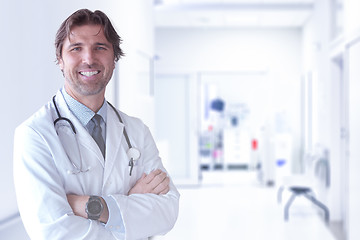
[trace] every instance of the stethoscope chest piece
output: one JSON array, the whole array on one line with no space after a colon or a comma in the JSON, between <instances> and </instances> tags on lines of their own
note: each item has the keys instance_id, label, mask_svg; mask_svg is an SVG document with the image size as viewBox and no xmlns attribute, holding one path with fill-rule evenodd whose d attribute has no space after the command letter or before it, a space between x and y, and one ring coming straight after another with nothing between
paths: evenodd
<instances>
[{"instance_id":1,"label":"stethoscope chest piece","mask_svg":"<svg viewBox=\"0 0 360 240\"><path fill-rule=\"evenodd\" d=\"M140 151L136 148L132 147L128 149L127 154L128 158L133 160L134 161L138 160L139 159L141 154L140 155Z\"/></svg>"},{"instance_id":2,"label":"stethoscope chest piece","mask_svg":"<svg viewBox=\"0 0 360 240\"><path fill-rule=\"evenodd\" d=\"M130 170L129 173L130 177L132 175L132 171L135 164L135 161L139 159L141 154L139 150L133 147L130 147L127 152L127 155L130 160L129 163Z\"/></svg>"}]
</instances>

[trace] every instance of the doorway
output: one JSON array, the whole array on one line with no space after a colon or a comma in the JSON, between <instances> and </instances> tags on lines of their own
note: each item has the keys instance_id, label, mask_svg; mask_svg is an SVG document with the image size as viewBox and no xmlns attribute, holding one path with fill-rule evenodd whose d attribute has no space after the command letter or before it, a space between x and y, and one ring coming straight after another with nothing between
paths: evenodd
<instances>
[{"instance_id":1,"label":"doorway","mask_svg":"<svg viewBox=\"0 0 360 240\"><path fill-rule=\"evenodd\" d=\"M171 175L174 181L177 185L198 184L198 178L197 130L196 111L197 102L196 95L196 82L191 75L172 74L156 75L154 82L155 125L155 137L160 151L160 155L163 159L163 163Z\"/></svg>"}]
</instances>

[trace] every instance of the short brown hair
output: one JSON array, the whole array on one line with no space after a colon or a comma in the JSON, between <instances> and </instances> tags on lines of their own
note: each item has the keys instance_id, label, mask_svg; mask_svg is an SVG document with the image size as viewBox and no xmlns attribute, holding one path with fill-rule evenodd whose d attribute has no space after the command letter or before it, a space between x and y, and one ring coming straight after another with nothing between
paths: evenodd
<instances>
[{"instance_id":1,"label":"short brown hair","mask_svg":"<svg viewBox=\"0 0 360 240\"><path fill-rule=\"evenodd\" d=\"M98 10L93 12L87 9L80 9L68 17L61 25L57 32L55 41L56 55L57 63L62 57L62 51L63 45L65 38L70 36L72 26L81 26L89 24L99 25L103 26L104 33L107 40L112 44L114 52L115 61L118 61L124 54L120 47L121 39L117 33L112 25L110 19L106 15L106 14Z\"/></svg>"}]
</instances>

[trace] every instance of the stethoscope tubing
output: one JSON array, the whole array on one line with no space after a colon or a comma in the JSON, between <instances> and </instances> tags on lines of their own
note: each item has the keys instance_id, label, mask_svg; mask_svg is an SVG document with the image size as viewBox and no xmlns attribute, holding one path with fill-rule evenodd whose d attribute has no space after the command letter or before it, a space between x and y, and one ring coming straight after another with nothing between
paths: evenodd
<instances>
[{"instance_id":1,"label":"stethoscope tubing","mask_svg":"<svg viewBox=\"0 0 360 240\"><path fill-rule=\"evenodd\" d=\"M130 174L129 174L131 177L133 166L134 168L134 161L135 161L140 157L140 153L138 149L134 148L133 148L127 133L125 126L124 125L123 133L129 149L128 150L127 154L130 159L129 163L130 169ZM75 137L77 133L74 125L71 121L70 119L61 116L60 112L57 106L55 99L56 96L53 96L52 100L57 114L58 118L54 120L54 127L58 121L63 120L67 122L70 126L72 130L75 135ZM74 162L70 160L71 164L75 167L76 171L76 172L72 171L71 173L76 173L74 174L85 172L89 172L90 168L86 170L81 170L81 166L80 169ZM107 102L114 111L120 123L124 124L120 115L116 109L111 103L107 101ZM134 149L136 153L134 155Z\"/></svg>"}]
</instances>

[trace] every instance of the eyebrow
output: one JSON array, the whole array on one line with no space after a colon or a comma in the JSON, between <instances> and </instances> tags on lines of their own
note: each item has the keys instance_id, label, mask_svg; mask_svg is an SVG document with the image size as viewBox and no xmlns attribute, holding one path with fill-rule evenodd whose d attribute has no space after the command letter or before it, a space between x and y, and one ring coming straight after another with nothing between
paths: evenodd
<instances>
[{"instance_id":1,"label":"eyebrow","mask_svg":"<svg viewBox=\"0 0 360 240\"><path fill-rule=\"evenodd\" d=\"M70 44L68 47L68 49L79 46L84 45L81 43L72 43L74 44Z\"/></svg>"},{"instance_id":2,"label":"eyebrow","mask_svg":"<svg viewBox=\"0 0 360 240\"><path fill-rule=\"evenodd\" d=\"M69 45L68 48L69 49L73 48L74 47L82 46L85 44L78 42L80 43L74 43ZM105 43L98 42L94 44L97 46L104 46L108 48L110 48L110 47L109 45Z\"/></svg>"},{"instance_id":3,"label":"eyebrow","mask_svg":"<svg viewBox=\"0 0 360 240\"><path fill-rule=\"evenodd\" d=\"M96 44L95 42L95 45L100 46L104 46L108 48L110 48L110 46L108 44L104 43L97 42Z\"/></svg>"}]
</instances>

